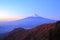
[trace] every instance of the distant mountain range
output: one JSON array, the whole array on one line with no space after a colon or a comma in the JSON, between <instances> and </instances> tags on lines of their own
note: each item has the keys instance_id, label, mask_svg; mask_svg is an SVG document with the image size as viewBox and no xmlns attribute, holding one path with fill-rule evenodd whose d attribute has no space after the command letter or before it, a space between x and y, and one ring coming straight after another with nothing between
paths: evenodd
<instances>
[{"instance_id":1,"label":"distant mountain range","mask_svg":"<svg viewBox=\"0 0 60 40\"><path fill-rule=\"evenodd\" d=\"M29 29L34 28L36 26L43 24L52 23L57 21L48 19L38 16L32 16L19 20L6 22L0 22L0 33L3 33L8 32L16 28L20 28Z\"/></svg>"},{"instance_id":2,"label":"distant mountain range","mask_svg":"<svg viewBox=\"0 0 60 40\"><path fill-rule=\"evenodd\" d=\"M60 33L59 35L60 31L60 21L57 21L59 22L48 24L44 24L34 27L36 28L30 29L17 28L10 32L8 33L10 34L8 34L0 40L60 40Z\"/></svg>"}]
</instances>

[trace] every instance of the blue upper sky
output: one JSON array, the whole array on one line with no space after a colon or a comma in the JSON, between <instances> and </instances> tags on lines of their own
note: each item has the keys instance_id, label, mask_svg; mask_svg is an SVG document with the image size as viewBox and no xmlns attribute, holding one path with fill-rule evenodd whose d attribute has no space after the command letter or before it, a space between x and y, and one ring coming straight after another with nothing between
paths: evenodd
<instances>
[{"instance_id":1,"label":"blue upper sky","mask_svg":"<svg viewBox=\"0 0 60 40\"><path fill-rule=\"evenodd\" d=\"M16 17L14 16L22 17L20 16L24 17L27 17L33 15L35 13L42 17L50 19L59 20L60 18L60 0L0 0L0 18L2 18L4 14L4 18L5 16Z\"/></svg>"}]
</instances>

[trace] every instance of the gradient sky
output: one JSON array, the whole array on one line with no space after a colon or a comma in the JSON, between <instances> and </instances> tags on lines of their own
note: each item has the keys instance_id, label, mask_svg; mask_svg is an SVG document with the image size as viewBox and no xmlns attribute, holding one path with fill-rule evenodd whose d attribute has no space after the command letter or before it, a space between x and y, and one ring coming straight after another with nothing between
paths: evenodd
<instances>
[{"instance_id":1,"label":"gradient sky","mask_svg":"<svg viewBox=\"0 0 60 40\"><path fill-rule=\"evenodd\" d=\"M33 16L34 13L35 15L35 13L42 17L55 20L59 20L60 18L60 0L0 0L0 20L13 20L17 19L21 18L19 19L24 18L29 16Z\"/></svg>"}]
</instances>

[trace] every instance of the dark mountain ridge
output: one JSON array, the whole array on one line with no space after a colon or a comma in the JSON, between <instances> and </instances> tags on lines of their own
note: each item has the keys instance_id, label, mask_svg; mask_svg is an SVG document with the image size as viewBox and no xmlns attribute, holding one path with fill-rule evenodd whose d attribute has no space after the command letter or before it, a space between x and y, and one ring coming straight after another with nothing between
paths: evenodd
<instances>
[{"instance_id":1,"label":"dark mountain ridge","mask_svg":"<svg viewBox=\"0 0 60 40\"><path fill-rule=\"evenodd\" d=\"M59 34L60 32L59 33L60 28L59 30L60 26L60 20L59 22L48 24L46 24L40 25L32 29L27 30L22 28L23 29L19 28L18 28L10 32L8 35L1 39L2 40L55 40L60 39L60 35L59 37L60 34L58 36L58 32ZM57 36L56 37L56 35L57 35Z\"/></svg>"}]
</instances>

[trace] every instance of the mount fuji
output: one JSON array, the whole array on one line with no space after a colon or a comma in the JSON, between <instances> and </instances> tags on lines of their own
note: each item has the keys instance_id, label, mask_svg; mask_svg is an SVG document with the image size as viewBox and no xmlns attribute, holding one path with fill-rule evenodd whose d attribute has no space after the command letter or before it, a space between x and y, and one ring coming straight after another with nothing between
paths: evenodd
<instances>
[{"instance_id":1,"label":"mount fuji","mask_svg":"<svg viewBox=\"0 0 60 40\"><path fill-rule=\"evenodd\" d=\"M52 23L57 21L53 20L41 17L36 14L33 16L32 16L22 19L14 21L4 22L0 22L0 31L1 33L8 32L16 28L20 28L29 29L34 28L36 26L43 24Z\"/></svg>"}]
</instances>

